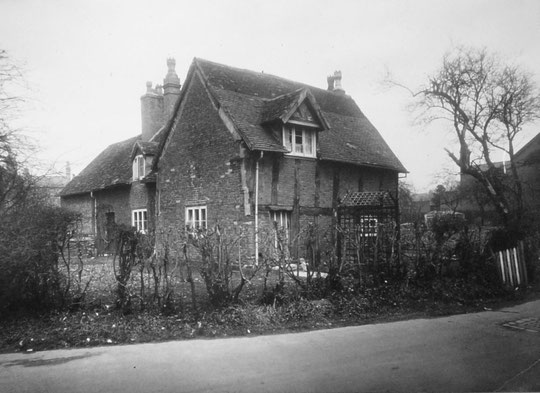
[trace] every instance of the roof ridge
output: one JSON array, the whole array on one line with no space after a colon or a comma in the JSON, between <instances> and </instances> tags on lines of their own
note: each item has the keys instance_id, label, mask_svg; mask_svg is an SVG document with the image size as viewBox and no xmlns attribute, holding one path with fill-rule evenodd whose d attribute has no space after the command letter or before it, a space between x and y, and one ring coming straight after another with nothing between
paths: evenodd
<instances>
[{"instance_id":1,"label":"roof ridge","mask_svg":"<svg viewBox=\"0 0 540 393\"><path fill-rule=\"evenodd\" d=\"M230 69L241 72L244 72L256 75L262 75L270 77L289 82L295 84L302 84L308 86L307 84L290 79L278 76L270 73L266 73L263 71L255 71L250 69L237 67L204 59L196 57L193 59L198 62L200 61Z\"/></svg>"},{"instance_id":2,"label":"roof ridge","mask_svg":"<svg viewBox=\"0 0 540 393\"><path fill-rule=\"evenodd\" d=\"M262 71L256 71L245 68L236 67L221 63L216 62L201 58L195 57L193 62L203 62L207 63L211 65L215 65L240 72L249 73L249 74L268 77L293 84L300 85L305 88L314 89L331 94L347 98L353 100L350 95L341 93L323 88L307 84L308 83L301 82Z\"/></svg>"},{"instance_id":3,"label":"roof ridge","mask_svg":"<svg viewBox=\"0 0 540 393\"><path fill-rule=\"evenodd\" d=\"M518 157L519 155L523 154L523 151L533 145L536 140L540 138L540 132L533 137L524 145L514 154L514 158Z\"/></svg>"}]
</instances>

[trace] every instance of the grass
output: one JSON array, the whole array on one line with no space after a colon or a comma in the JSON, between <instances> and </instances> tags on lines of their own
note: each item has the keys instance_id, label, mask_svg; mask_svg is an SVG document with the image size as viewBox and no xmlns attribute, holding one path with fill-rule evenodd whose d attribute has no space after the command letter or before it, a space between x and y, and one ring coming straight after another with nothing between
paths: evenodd
<instances>
[{"instance_id":1,"label":"grass","mask_svg":"<svg viewBox=\"0 0 540 393\"><path fill-rule=\"evenodd\" d=\"M90 281L83 308L47 313L38 316L26 314L22 312L0 321L0 352L29 352L49 349L83 347L201 338L223 337L260 334L268 334L408 319L477 311L527 299L538 295L537 287L525 294L520 291L483 299L477 296L471 302L457 295L463 288L454 288L455 292L441 292L436 297L431 290L415 288L406 289L390 286L372 290L363 294L327 294L326 299L307 298L298 292L293 282L287 283L289 289L286 301L267 304L260 304L265 277L262 271L255 275L242 292L241 303L222 308L210 307L204 284L199 276L195 277L194 284L197 303L196 310L191 302L191 286L178 270L170 282L174 295L171 309L159 310L156 299L152 297L152 277L146 273L142 276L146 288L141 294L140 277L137 271L132 275L130 285L133 302L132 313L123 313L115 307L115 283L111 256L85 260L81 281L83 287ZM268 287L275 285L277 278L275 272L270 272Z\"/></svg>"}]
</instances>

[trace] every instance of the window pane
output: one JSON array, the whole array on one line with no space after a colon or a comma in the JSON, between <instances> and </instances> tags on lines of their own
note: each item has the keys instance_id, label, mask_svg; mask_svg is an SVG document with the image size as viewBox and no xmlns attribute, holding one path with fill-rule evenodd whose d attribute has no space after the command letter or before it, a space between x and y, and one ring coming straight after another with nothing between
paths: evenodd
<instances>
[{"instance_id":1,"label":"window pane","mask_svg":"<svg viewBox=\"0 0 540 393\"><path fill-rule=\"evenodd\" d=\"M145 175L144 157L140 156L138 158L138 165L139 167L138 172L139 178L143 178Z\"/></svg>"},{"instance_id":2,"label":"window pane","mask_svg":"<svg viewBox=\"0 0 540 393\"><path fill-rule=\"evenodd\" d=\"M295 131L295 152L299 153L303 153L304 149L303 148L303 138L301 129L298 129L298 127Z\"/></svg>"},{"instance_id":3,"label":"window pane","mask_svg":"<svg viewBox=\"0 0 540 393\"><path fill-rule=\"evenodd\" d=\"M305 140L305 151L306 155L312 155L314 154L313 147L313 133L310 131L305 130L304 132Z\"/></svg>"},{"instance_id":4,"label":"window pane","mask_svg":"<svg viewBox=\"0 0 540 393\"><path fill-rule=\"evenodd\" d=\"M186 227L194 229L206 229L207 225L207 212L206 207L194 207L190 208L186 208Z\"/></svg>"},{"instance_id":5,"label":"window pane","mask_svg":"<svg viewBox=\"0 0 540 393\"><path fill-rule=\"evenodd\" d=\"M136 210L132 210L132 225L137 231L146 232L146 231L148 227L148 214L146 209L140 209Z\"/></svg>"},{"instance_id":6,"label":"window pane","mask_svg":"<svg viewBox=\"0 0 540 393\"><path fill-rule=\"evenodd\" d=\"M201 219L202 223L201 227L203 228L207 228L207 222L206 207L202 208L201 209Z\"/></svg>"},{"instance_id":7,"label":"window pane","mask_svg":"<svg viewBox=\"0 0 540 393\"><path fill-rule=\"evenodd\" d=\"M288 150L292 150L292 135L291 131L288 127L284 127L283 133L284 145Z\"/></svg>"}]
</instances>

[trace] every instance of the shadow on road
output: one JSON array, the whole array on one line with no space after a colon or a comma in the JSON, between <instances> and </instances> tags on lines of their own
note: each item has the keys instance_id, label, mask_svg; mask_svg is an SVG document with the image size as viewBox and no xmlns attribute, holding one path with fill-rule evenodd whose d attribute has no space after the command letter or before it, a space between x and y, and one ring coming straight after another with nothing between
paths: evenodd
<instances>
[{"instance_id":1,"label":"shadow on road","mask_svg":"<svg viewBox=\"0 0 540 393\"><path fill-rule=\"evenodd\" d=\"M80 355L68 357L62 357L47 359L39 358L41 359L24 359L16 360L5 362L0 362L0 366L5 367L21 366L26 367L52 366L67 363L76 360L87 358L94 356L100 355L100 352L95 353L91 353L87 352L87 353Z\"/></svg>"}]
</instances>

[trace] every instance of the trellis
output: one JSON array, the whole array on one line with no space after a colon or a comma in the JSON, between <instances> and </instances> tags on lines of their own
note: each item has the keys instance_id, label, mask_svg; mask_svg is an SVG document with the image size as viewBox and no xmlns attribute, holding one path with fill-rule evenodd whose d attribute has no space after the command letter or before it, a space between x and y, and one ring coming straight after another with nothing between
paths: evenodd
<instances>
[{"instance_id":1,"label":"trellis","mask_svg":"<svg viewBox=\"0 0 540 393\"><path fill-rule=\"evenodd\" d=\"M360 266L363 272L383 261L390 267L391 261L397 257L397 251L396 242L397 238L398 208L397 198L387 191L379 191L377 192L357 192L349 193L343 198L336 211L338 228L337 233L337 256L340 266Z\"/></svg>"}]
</instances>

